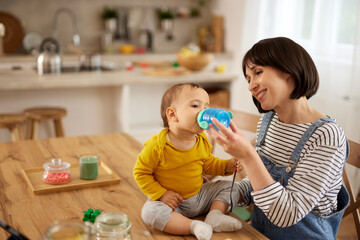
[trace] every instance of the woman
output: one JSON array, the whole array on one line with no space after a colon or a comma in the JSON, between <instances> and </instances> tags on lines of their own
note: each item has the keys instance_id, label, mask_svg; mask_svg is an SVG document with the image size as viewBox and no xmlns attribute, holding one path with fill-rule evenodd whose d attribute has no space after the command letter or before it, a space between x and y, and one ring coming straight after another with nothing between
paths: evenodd
<instances>
[{"instance_id":1,"label":"woman","mask_svg":"<svg viewBox=\"0 0 360 240\"><path fill-rule=\"evenodd\" d=\"M221 135L212 125L208 132L224 149L228 153L239 160L247 173L247 177L236 184L242 196L239 202L240 206L255 203L251 222L253 226L270 239L335 239L342 215L349 201L349 196L342 183L342 174L348 154L348 145L344 131L335 121L310 106L308 99L316 93L319 85L319 79L316 67L310 56L305 49L290 39L282 37L260 40L245 54L242 65L244 74L249 84L248 88L260 113L265 113L258 123L257 140L254 148L243 133L232 122L229 129L221 125L217 120L213 119L214 125L220 129Z\"/></svg>"}]
</instances>

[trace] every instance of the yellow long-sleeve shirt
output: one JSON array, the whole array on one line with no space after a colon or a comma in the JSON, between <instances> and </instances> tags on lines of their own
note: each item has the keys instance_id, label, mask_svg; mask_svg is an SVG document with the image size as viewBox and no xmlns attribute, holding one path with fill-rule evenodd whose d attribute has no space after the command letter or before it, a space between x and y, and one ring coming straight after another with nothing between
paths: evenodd
<instances>
[{"instance_id":1,"label":"yellow long-sleeve shirt","mask_svg":"<svg viewBox=\"0 0 360 240\"><path fill-rule=\"evenodd\" d=\"M135 180L143 192L153 200L159 199L167 190L171 190L180 194L185 199L197 194L200 190L203 183L202 173L213 175L225 175L225 171L227 160L223 160L213 156L211 152L212 147L204 133L198 134L197 142L193 148L186 150L182 150L175 147L168 141L166 137L168 129L164 129L145 142L145 146L138 156L133 173Z\"/></svg>"}]
</instances>

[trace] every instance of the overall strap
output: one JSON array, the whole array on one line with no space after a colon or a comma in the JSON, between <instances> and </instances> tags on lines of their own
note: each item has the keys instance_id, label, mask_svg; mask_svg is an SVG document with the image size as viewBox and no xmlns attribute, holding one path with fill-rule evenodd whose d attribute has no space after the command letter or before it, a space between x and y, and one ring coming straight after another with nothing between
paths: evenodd
<instances>
[{"instance_id":1,"label":"overall strap","mask_svg":"<svg viewBox=\"0 0 360 240\"><path fill-rule=\"evenodd\" d=\"M270 123L272 119L275 115L275 111L269 111L263 116L262 123L260 127L259 133L258 134L258 138L256 142L255 147L257 147L263 144L268 129L270 125Z\"/></svg>"},{"instance_id":2,"label":"overall strap","mask_svg":"<svg viewBox=\"0 0 360 240\"><path fill-rule=\"evenodd\" d=\"M332 119L328 118L320 118L322 119L318 120L311 125L306 131L301 138L298 143L290 158L290 160L294 162L295 166L300 158L300 154L304 146L315 130L327 122L336 122Z\"/></svg>"}]
</instances>

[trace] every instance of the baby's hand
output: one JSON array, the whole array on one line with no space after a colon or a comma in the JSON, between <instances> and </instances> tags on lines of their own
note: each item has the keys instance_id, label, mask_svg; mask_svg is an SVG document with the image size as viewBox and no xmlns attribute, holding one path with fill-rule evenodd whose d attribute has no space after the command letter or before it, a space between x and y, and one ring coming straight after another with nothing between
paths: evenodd
<instances>
[{"instance_id":1,"label":"baby's hand","mask_svg":"<svg viewBox=\"0 0 360 240\"><path fill-rule=\"evenodd\" d=\"M226 167L226 173L234 173L235 171L237 172L241 172L243 168L241 164L237 159L233 158L229 160L228 161Z\"/></svg>"},{"instance_id":2,"label":"baby's hand","mask_svg":"<svg viewBox=\"0 0 360 240\"><path fill-rule=\"evenodd\" d=\"M235 158L236 164L236 172L238 173L242 171L243 169L243 167L240 161L236 159Z\"/></svg>"},{"instance_id":3,"label":"baby's hand","mask_svg":"<svg viewBox=\"0 0 360 240\"><path fill-rule=\"evenodd\" d=\"M160 198L159 200L163 202L173 209L174 210L184 201L181 195L177 193L170 190L167 190Z\"/></svg>"}]
</instances>

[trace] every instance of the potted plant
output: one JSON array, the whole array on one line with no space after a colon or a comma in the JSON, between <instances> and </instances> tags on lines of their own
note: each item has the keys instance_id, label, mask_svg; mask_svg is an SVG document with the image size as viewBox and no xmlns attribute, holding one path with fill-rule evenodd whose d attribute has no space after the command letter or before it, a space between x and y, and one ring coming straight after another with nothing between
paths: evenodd
<instances>
[{"instance_id":1,"label":"potted plant","mask_svg":"<svg viewBox=\"0 0 360 240\"><path fill-rule=\"evenodd\" d=\"M115 9L110 7L104 7L104 9L101 15L101 18L104 20L105 24L105 28L107 32L114 33L116 30L117 20L119 16L118 13L119 12Z\"/></svg>"},{"instance_id":2,"label":"potted plant","mask_svg":"<svg viewBox=\"0 0 360 240\"><path fill-rule=\"evenodd\" d=\"M161 10L161 8L158 12L158 16L160 20L168 19L172 19L174 18L174 14L169 9L165 10Z\"/></svg>"}]
</instances>

